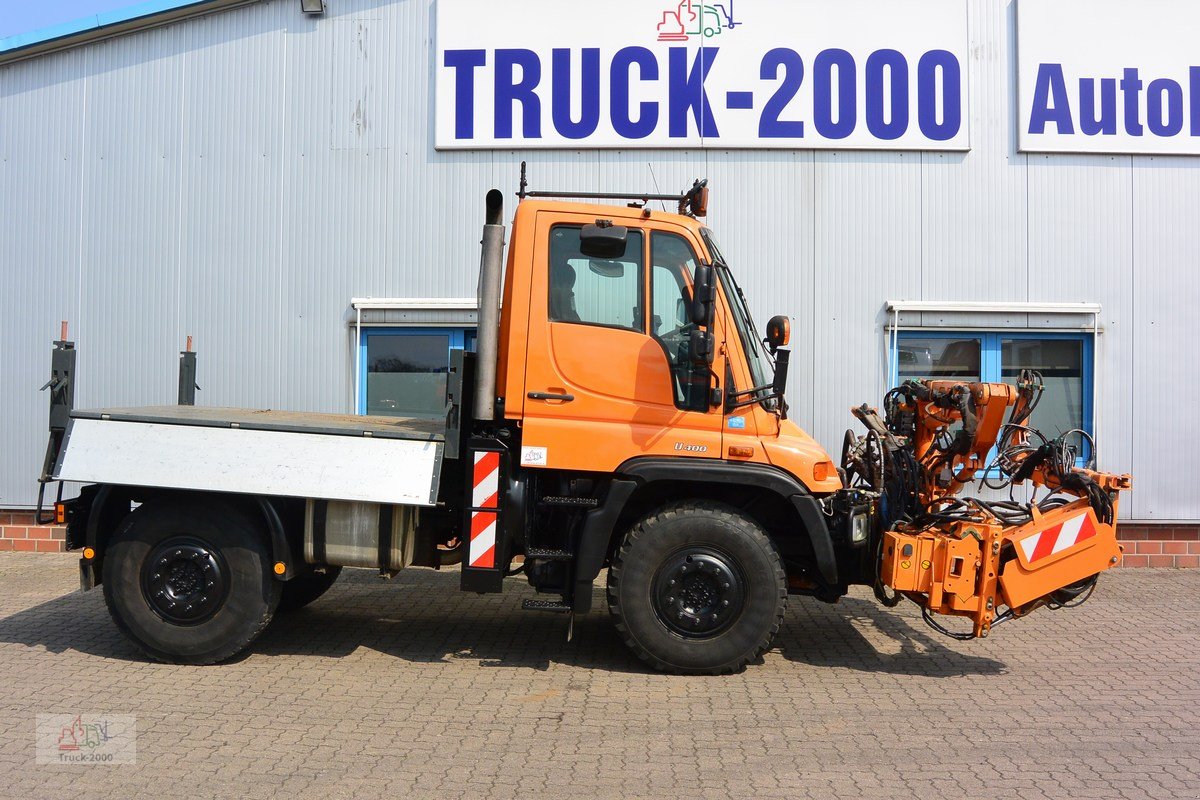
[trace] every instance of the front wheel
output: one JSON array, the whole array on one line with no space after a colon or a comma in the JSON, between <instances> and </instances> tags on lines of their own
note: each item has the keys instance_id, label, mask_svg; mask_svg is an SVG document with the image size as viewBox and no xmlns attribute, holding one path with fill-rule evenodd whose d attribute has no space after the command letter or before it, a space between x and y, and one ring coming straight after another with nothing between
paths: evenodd
<instances>
[{"instance_id":1,"label":"front wheel","mask_svg":"<svg viewBox=\"0 0 1200 800\"><path fill-rule=\"evenodd\" d=\"M245 649L267 627L280 598L280 582L273 578L264 532L237 510L224 504L161 500L146 503L129 515L109 544L104 557L103 582L105 600L116 625L144 654L161 661L186 664L209 664L227 660Z\"/></svg>"},{"instance_id":2,"label":"front wheel","mask_svg":"<svg viewBox=\"0 0 1200 800\"><path fill-rule=\"evenodd\" d=\"M608 577L609 609L618 630L632 651L656 669L685 674L717 674L738 671L767 648L781 626L787 599L786 576L777 550L759 525L732 507L714 502L692 501L672 505L646 516L629 531L613 560Z\"/></svg>"}]
</instances>

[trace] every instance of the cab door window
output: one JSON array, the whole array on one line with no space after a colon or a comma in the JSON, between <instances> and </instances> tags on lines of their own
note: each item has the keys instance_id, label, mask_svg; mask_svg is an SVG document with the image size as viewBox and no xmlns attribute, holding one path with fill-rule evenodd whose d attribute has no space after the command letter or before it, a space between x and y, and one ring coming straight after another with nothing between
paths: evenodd
<instances>
[{"instance_id":1,"label":"cab door window","mask_svg":"<svg viewBox=\"0 0 1200 800\"><path fill-rule=\"evenodd\" d=\"M688 309L691 298L691 289L696 263L695 253L684 237L656 230L651 235L651 307L650 334L663 348L670 366L673 393L676 407L683 410L708 411L709 372L707 366L693 366L689 357L689 337L695 327L690 321Z\"/></svg>"},{"instance_id":2,"label":"cab door window","mask_svg":"<svg viewBox=\"0 0 1200 800\"><path fill-rule=\"evenodd\" d=\"M549 317L550 321L586 324L644 332L643 303L643 236L640 231L629 230L625 255L617 259L598 259L582 255L580 245L581 227L560 225L551 230L549 254Z\"/></svg>"}]
</instances>

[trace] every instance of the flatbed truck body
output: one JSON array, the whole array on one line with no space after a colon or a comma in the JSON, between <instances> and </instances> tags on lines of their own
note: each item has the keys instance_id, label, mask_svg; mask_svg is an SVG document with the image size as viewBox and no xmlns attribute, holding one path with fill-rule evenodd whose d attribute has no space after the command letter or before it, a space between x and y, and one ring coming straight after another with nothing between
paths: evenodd
<instances>
[{"instance_id":1,"label":"flatbed truck body","mask_svg":"<svg viewBox=\"0 0 1200 800\"><path fill-rule=\"evenodd\" d=\"M186 406L81 410L74 413L54 475L54 480L245 494L269 497L303 497L424 506L436 505L446 434L445 422L437 420Z\"/></svg>"}]
</instances>

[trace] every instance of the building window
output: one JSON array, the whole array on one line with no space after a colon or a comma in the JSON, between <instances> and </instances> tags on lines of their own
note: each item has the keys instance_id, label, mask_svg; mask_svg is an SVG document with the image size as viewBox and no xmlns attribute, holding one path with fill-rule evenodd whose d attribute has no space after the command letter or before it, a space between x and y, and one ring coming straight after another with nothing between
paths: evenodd
<instances>
[{"instance_id":1,"label":"building window","mask_svg":"<svg viewBox=\"0 0 1200 800\"><path fill-rule=\"evenodd\" d=\"M446 412L446 395L451 349L475 350L475 329L462 327L410 327L377 328L363 327L359 344L360 380L357 412L361 414L426 418L442 418Z\"/></svg>"},{"instance_id":2,"label":"building window","mask_svg":"<svg viewBox=\"0 0 1200 800\"><path fill-rule=\"evenodd\" d=\"M952 380L966 382L1005 382L1014 385L1022 369L1036 370L1042 374L1045 384L1043 395L1029 423L1051 439L1075 430L1093 433L1092 401L1093 369L1092 336L1083 334L1059 333L962 332L954 333L910 331L898 333L895 358L896 382L911 379ZM1074 445L1081 462L1092 455L1077 433L1067 441Z\"/></svg>"}]
</instances>

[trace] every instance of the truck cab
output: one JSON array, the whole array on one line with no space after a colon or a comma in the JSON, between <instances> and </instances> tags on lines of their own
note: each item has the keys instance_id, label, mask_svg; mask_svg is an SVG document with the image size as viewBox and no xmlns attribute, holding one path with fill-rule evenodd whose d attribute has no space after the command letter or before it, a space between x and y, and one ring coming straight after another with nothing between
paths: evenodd
<instances>
[{"instance_id":1,"label":"truck cab","mask_svg":"<svg viewBox=\"0 0 1200 800\"><path fill-rule=\"evenodd\" d=\"M694 218L642 209L527 201L518 206L505 280L501 330L499 390L504 399L504 417L521 428L521 466L613 474L635 458L695 459L774 466L792 475L812 493L823 494L842 488L833 463L822 447L782 414L782 400L770 394L774 368L731 271L717 249L713 235ZM608 259L587 255L580 236L586 227L601 224L627 230L623 253ZM700 326L690 316L697 265L707 265L715 277L712 320ZM693 332L709 332L713 342L712 361L694 359L689 352Z\"/></svg>"}]
</instances>

